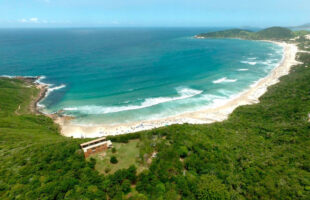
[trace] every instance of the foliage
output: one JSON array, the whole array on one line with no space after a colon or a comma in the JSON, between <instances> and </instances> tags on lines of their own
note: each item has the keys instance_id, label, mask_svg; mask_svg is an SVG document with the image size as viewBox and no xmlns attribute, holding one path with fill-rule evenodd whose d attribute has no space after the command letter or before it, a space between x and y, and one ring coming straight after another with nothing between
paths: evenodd
<instances>
[{"instance_id":1,"label":"foliage","mask_svg":"<svg viewBox=\"0 0 310 200\"><path fill-rule=\"evenodd\" d=\"M304 35L310 34L310 31L306 30L301 30L297 31L294 31L295 36L306 36Z\"/></svg>"},{"instance_id":2,"label":"foliage","mask_svg":"<svg viewBox=\"0 0 310 200\"><path fill-rule=\"evenodd\" d=\"M294 35L294 34L290 29L281 27L272 27L260 31L256 33L258 38L261 39L273 39L271 40L278 39L289 39L295 36Z\"/></svg>"},{"instance_id":3,"label":"foliage","mask_svg":"<svg viewBox=\"0 0 310 200\"><path fill-rule=\"evenodd\" d=\"M310 51L310 39L308 39L304 36L301 36L295 41L299 42L298 46L300 50L309 51ZM305 55L304 58L305 59L307 59ZM304 62L307 63L309 62ZM309 34L310 36L310 33Z\"/></svg>"},{"instance_id":4,"label":"foliage","mask_svg":"<svg viewBox=\"0 0 310 200\"><path fill-rule=\"evenodd\" d=\"M116 164L118 161L116 157L114 156L113 155L110 159L110 161L112 164Z\"/></svg>"},{"instance_id":5,"label":"foliage","mask_svg":"<svg viewBox=\"0 0 310 200\"><path fill-rule=\"evenodd\" d=\"M200 178L196 187L196 192L195 192L197 199L206 200L219 200L230 199L229 193L226 188L224 184L222 184L220 180L218 180L216 176L212 175L202 175Z\"/></svg>"},{"instance_id":6,"label":"foliage","mask_svg":"<svg viewBox=\"0 0 310 200\"><path fill-rule=\"evenodd\" d=\"M0 199L81 199L106 199L109 190L104 183L108 183L109 187L115 188L115 193L123 193L121 188L117 188L120 183L112 183L108 177L101 176L94 168L96 164L96 160L85 161L83 153L80 149L79 144L87 140L67 138L59 135L58 128L51 119L41 115L32 114L28 108L30 103L39 92L34 85L16 79L0 78L0 154L1 158L0 163ZM129 178L135 181L136 171L130 168L124 180ZM126 168L123 173L127 172Z\"/></svg>"},{"instance_id":7,"label":"foliage","mask_svg":"<svg viewBox=\"0 0 310 200\"><path fill-rule=\"evenodd\" d=\"M251 31L239 29L229 29L231 30L227 30L214 32L202 34L197 35L200 37L213 38L249 38L254 33Z\"/></svg>"},{"instance_id":8,"label":"foliage","mask_svg":"<svg viewBox=\"0 0 310 200\"><path fill-rule=\"evenodd\" d=\"M209 38L237 38L246 39L261 40L265 39L266 40L286 40L291 38L294 37L294 33L289 29L281 27L269 27L271 28L264 29L260 31L256 32L252 32L247 30L237 29L233 29L208 33L203 33L198 35L198 37Z\"/></svg>"}]
</instances>

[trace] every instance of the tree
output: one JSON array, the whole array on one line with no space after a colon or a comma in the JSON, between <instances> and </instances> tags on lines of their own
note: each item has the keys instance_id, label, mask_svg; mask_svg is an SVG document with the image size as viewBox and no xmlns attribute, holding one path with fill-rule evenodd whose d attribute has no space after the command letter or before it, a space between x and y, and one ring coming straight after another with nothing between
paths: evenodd
<instances>
[{"instance_id":1,"label":"tree","mask_svg":"<svg viewBox=\"0 0 310 200\"><path fill-rule=\"evenodd\" d=\"M90 158L90 162L88 162L89 167L93 169L94 169L96 164L96 160L94 158Z\"/></svg>"},{"instance_id":2,"label":"tree","mask_svg":"<svg viewBox=\"0 0 310 200\"><path fill-rule=\"evenodd\" d=\"M143 194L140 193L136 194L133 196L128 199L130 200L147 200L148 198Z\"/></svg>"},{"instance_id":3,"label":"tree","mask_svg":"<svg viewBox=\"0 0 310 200\"><path fill-rule=\"evenodd\" d=\"M202 175L197 185L197 189L196 194L197 199L204 200L219 200L230 199L230 196L227 190L226 189L225 185L221 183L221 182L216 176L212 175Z\"/></svg>"},{"instance_id":4,"label":"tree","mask_svg":"<svg viewBox=\"0 0 310 200\"><path fill-rule=\"evenodd\" d=\"M114 164L118 163L118 161L116 157L114 156L113 155L110 159L110 161L113 165Z\"/></svg>"},{"instance_id":5,"label":"tree","mask_svg":"<svg viewBox=\"0 0 310 200\"><path fill-rule=\"evenodd\" d=\"M128 179L132 182L130 183L135 183L136 181L136 177L137 179L136 174L136 167L133 165L132 165L128 168L127 173L128 173L127 175L127 179Z\"/></svg>"},{"instance_id":6,"label":"tree","mask_svg":"<svg viewBox=\"0 0 310 200\"><path fill-rule=\"evenodd\" d=\"M131 188L130 189L131 185L131 184L129 180L127 179L125 179L122 184L122 191L126 194L130 192Z\"/></svg>"},{"instance_id":7,"label":"tree","mask_svg":"<svg viewBox=\"0 0 310 200\"><path fill-rule=\"evenodd\" d=\"M187 156L188 152L188 150L186 146L181 146L178 151L179 154L181 158L185 158Z\"/></svg>"}]
</instances>

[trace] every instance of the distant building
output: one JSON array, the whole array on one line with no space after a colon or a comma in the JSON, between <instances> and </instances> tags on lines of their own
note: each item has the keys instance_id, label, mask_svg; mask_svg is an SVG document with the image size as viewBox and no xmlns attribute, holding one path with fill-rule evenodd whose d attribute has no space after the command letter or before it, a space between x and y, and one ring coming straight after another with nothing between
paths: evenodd
<instances>
[{"instance_id":1,"label":"distant building","mask_svg":"<svg viewBox=\"0 0 310 200\"><path fill-rule=\"evenodd\" d=\"M110 140L106 140L106 137L102 137L104 138L101 138L84 143L80 144L80 145L83 150L85 158L89 157L90 155L95 153L102 152L112 147L112 142Z\"/></svg>"}]
</instances>

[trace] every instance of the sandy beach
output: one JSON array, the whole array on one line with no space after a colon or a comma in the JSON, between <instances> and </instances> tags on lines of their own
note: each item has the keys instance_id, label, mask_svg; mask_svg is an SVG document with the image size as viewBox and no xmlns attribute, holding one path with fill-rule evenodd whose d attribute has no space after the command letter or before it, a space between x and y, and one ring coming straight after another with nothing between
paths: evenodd
<instances>
[{"instance_id":1,"label":"sandy beach","mask_svg":"<svg viewBox=\"0 0 310 200\"><path fill-rule=\"evenodd\" d=\"M148 120L132 123L128 123L113 125L93 125L85 126L73 124L70 120L73 118L60 115L54 115L52 116L55 122L59 124L61 128L61 132L64 136L78 138L92 138L110 135L116 135L136 132L165 126L175 124L182 124L186 123L195 124L204 124L222 121L228 118L228 117L238 106L259 103L259 97L264 94L269 86L278 83L280 77L288 74L292 66L299 63L294 59L298 50L297 46L293 44L274 42L275 43L282 46L284 50L283 58L280 64L270 72L268 76L258 81L245 91L226 101L218 104L212 107L207 107L203 104L201 110L197 112L192 112L155 120ZM272 40L267 42L273 42Z\"/></svg>"}]
</instances>

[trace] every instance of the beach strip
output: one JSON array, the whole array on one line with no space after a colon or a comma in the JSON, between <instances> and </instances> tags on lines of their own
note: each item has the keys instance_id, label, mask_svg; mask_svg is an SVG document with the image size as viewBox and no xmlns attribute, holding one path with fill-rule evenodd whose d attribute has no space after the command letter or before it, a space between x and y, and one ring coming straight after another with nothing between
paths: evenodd
<instances>
[{"instance_id":1,"label":"beach strip","mask_svg":"<svg viewBox=\"0 0 310 200\"><path fill-rule=\"evenodd\" d=\"M251 86L250 88L220 105L213 107L208 107L196 112L191 112L165 118L153 120L148 120L131 123L127 123L112 125L90 125L86 126L73 124L69 118L60 116L54 118L55 122L61 126L61 132L64 136L78 138L90 138L131 133L165 126L175 124L182 124L186 123L193 124L204 124L222 121L227 119L229 115L233 112L233 110L242 105L247 105L257 103L259 102L259 97L263 95L267 90L268 87L279 82L279 78L288 74L292 66L298 64L298 63L295 59L298 49L296 45L282 42L266 41L268 42L272 42L283 47L284 52L282 62L270 72L266 77L261 79Z\"/></svg>"}]
</instances>

